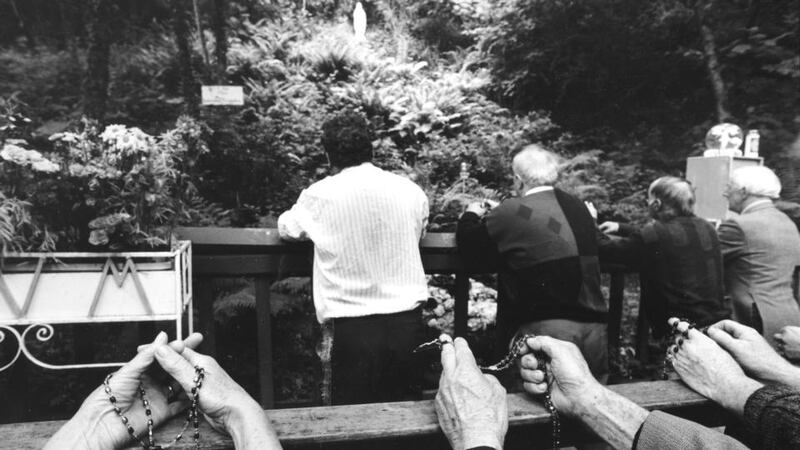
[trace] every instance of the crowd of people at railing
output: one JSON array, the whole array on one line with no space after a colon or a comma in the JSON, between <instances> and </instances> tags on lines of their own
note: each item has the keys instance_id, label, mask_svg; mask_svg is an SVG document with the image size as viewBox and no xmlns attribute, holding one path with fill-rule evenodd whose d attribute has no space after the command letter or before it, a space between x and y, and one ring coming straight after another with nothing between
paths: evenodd
<instances>
[{"instance_id":1,"label":"crowd of people at railing","mask_svg":"<svg viewBox=\"0 0 800 450\"><path fill-rule=\"evenodd\" d=\"M547 392L558 412L582 422L614 448L800 448L800 357L800 308L793 289L793 274L800 261L800 233L792 220L773 205L782 188L776 175L765 166L744 167L733 172L725 193L733 216L716 225L693 215L695 196L689 181L667 176L651 182L646 201L653 220L639 230L613 221L597 225L593 207L557 187L559 157L538 145L528 145L512 158L515 196L500 203L486 200L469 204L457 223L456 239L462 258L494 261L498 269L498 348L519 336L528 335L516 378L533 396ZM330 355L332 404L343 404L421 399L423 366L412 350L427 338L419 312L428 295L418 245L427 225L428 199L413 181L371 165L372 136L362 116L349 112L323 124L323 145L336 174L309 186L277 223L283 239L314 241L313 295L317 316L330 347L318 351ZM85 401L79 412L49 441L52 447L116 448L136 436L128 421L131 416L155 426L188 405L199 408L214 427L230 433L237 448L279 448L279 442L262 409L209 357L195 352L199 336L168 344L161 334ZM730 412L738 425L727 427L735 438L668 414L648 411L603 386L608 378L608 303L600 290L600 262L624 263L640 270L641 304L656 337L664 339L668 359L683 382ZM465 340L440 337L442 372L435 404L441 427L454 449L502 448L507 427L506 389L493 377L481 373ZM148 366L159 364L170 377L149 376ZM150 405L136 398L145 391Z\"/></svg>"}]
</instances>

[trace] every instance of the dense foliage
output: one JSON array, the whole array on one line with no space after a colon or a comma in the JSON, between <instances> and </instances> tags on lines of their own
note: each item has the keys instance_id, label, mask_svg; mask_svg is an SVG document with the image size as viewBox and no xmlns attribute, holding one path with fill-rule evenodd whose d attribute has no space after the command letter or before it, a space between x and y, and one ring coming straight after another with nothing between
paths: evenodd
<instances>
[{"instance_id":1,"label":"dense foliage","mask_svg":"<svg viewBox=\"0 0 800 450\"><path fill-rule=\"evenodd\" d=\"M555 120L622 158L660 169L683 169L683 158L700 148L701 136L713 123L725 120L738 123L744 128L758 128L762 136L762 152L771 164L787 167L777 162L799 132L797 106L800 101L800 60L797 31L800 1L768 1L664 0L652 1L618 0L562 1L538 0L505 0L483 10L470 9L476 46L488 55L494 81L491 87L492 96L515 109L543 108L551 111ZM790 194L795 190L793 176L785 174Z\"/></svg>"},{"instance_id":2,"label":"dense foliage","mask_svg":"<svg viewBox=\"0 0 800 450\"><path fill-rule=\"evenodd\" d=\"M198 195L193 178L198 157L208 151L203 136L208 130L191 118L181 117L174 128L156 138L135 127L128 128L123 125L108 125L101 133L96 123L85 121L78 132L67 131L50 135L46 153L27 148L32 144L26 139L3 137L0 153L0 234L1 251L43 251L85 249L131 250L168 245L172 228L179 223L195 222L208 205ZM10 115L15 119L4 126L6 133L20 135L14 122L24 122L28 119L18 115Z\"/></svg>"},{"instance_id":3,"label":"dense foliage","mask_svg":"<svg viewBox=\"0 0 800 450\"><path fill-rule=\"evenodd\" d=\"M706 129L723 119L761 130L763 155L781 174L788 198L798 199L800 145L798 23L800 0L363 0L368 19L367 41L354 41L349 21L353 0L199 0L196 14L188 0L114 0L106 11L97 0L9 0L0 4L0 237L4 251L28 249L140 248L166 241L174 224L256 226L274 226L276 216L291 205L305 186L331 173L320 145L321 124L343 110L354 110L373 124L376 164L416 180L431 198L431 231L451 230L466 201L510 196L509 155L527 143L540 142L565 157L561 186L596 204L601 220L645 221L644 187L657 176L682 172L686 156L700 152ZM315 357L307 342L316 337L307 297L308 281L293 280L282 288L306 299L303 308L276 313L301 332L280 334L290 352L276 357L281 364L299 360L308 366ZM216 288L226 294L216 312L226 333L252 338L235 318L240 309L252 307L253 290L242 283ZM199 84L243 85L244 107L197 107ZM441 277L434 282L427 317L434 328L449 329L452 287ZM473 292L472 327L482 333L492 317L491 279ZM313 390L315 375L279 375L278 391ZM624 349L620 374L631 373ZM240 369L251 376L252 366L242 362Z\"/></svg>"}]
</instances>

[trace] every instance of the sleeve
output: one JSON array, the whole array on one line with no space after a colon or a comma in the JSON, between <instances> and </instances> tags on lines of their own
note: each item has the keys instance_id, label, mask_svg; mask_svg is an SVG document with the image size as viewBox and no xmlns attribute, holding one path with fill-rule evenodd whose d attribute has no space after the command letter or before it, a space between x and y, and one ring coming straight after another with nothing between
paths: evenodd
<instances>
[{"instance_id":1,"label":"sleeve","mask_svg":"<svg viewBox=\"0 0 800 450\"><path fill-rule=\"evenodd\" d=\"M757 439L758 447L766 449L785 448L800 448L800 392L784 386L771 385L760 388L751 395L745 404L744 415L744 420L750 435Z\"/></svg>"},{"instance_id":2,"label":"sleeve","mask_svg":"<svg viewBox=\"0 0 800 450\"><path fill-rule=\"evenodd\" d=\"M638 228L632 225L625 223L619 223L619 229L617 232L618 235L625 237L630 237L638 232Z\"/></svg>"},{"instance_id":3,"label":"sleeve","mask_svg":"<svg viewBox=\"0 0 800 450\"><path fill-rule=\"evenodd\" d=\"M637 434L638 438L633 443L633 450L659 449L668 450L698 449L702 448L726 450L746 450L746 446L735 439L720 432L681 418L659 411L653 411L648 416Z\"/></svg>"},{"instance_id":4,"label":"sleeve","mask_svg":"<svg viewBox=\"0 0 800 450\"><path fill-rule=\"evenodd\" d=\"M311 210L312 202L311 197L305 189L300 195L297 201L290 210L286 211L279 216L278 221L278 233L282 239L293 241L311 240L310 229L312 225L312 219L313 215Z\"/></svg>"},{"instance_id":5,"label":"sleeve","mask_svg":"<svg viewBox=\"0 0 800 450\"><path fill-rule=\"evenodd\" d=\"M723 259L725 263L738 258L743 254L745 246L745 238L742 230L738 223L732 220L726 220L719 225L718 234Z\"/></svg>"},{"instance_id":6,"label":"sleeve","mask_svg":"<svg viewBox=\"0 0 800 450\"><path fill-rule=\"evenodd\" d=\"M640 269L642 263L644 250L644 245L640 233L634 233L628 237L624 237L612 238L606 235L598 236L598 248L599 258L601 262L623 264L635 267Z\"/></svg>"},{"instance_id":7,"label":"sleeve","mask_svg":"<svg viewBox=\"0 0 800 450\"><path fill-rule=\"evenodd\" d=\"M459 252L468 259L476 259L487 260L491 263L496 263L499 258L499 252L496 244L490 237L485 221L480 218L477 214L470 212L465 212L458 220L456 232L456 239Z\"/></svg>"}]
</instances>

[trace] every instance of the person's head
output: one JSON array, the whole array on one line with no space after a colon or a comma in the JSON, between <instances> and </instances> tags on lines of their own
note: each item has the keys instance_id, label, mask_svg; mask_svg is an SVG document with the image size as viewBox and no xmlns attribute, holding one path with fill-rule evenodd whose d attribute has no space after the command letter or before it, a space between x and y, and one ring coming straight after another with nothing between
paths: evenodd
<instances>
[{"instance_id":1,"label":"person's head","mask_svg":"<svg viewBox=\"0 0 800 450\"><path fill-rule=\"evenodd\" d=\"M664 176L653 181L648 190L648 205L651 215L655 218L663 220L681 216L692 216L695 202L695 196L693 186L686 180L681 178L670 176Z\"/></svg>"},{"instance_id":2,"label":"person's head","mask_svg":"<svg viewBox=\"0 0 800 450\"><path fill-rule=\"evenodd\" d=\"M763 199L778 199L781 189L781 182L772 170L763 166L746 166L735 170L731 175L728 185L723 195L728 199L729 207L732 211L739 213L748 205L755 201Z\"/></svg>"},{"instance_id":3,"label":"person's head","mask_svg":"<svg viewBox=\"0 0 800 450\"><path fill-rule=\"evenodd\" d=\"M515 187L521 196L525 191L540 186L549 186L555 183L558 178L558 170L560 163L560 158L555 154L538 145L532 144L525 147L514 156L512 162L512 168L515 180Z\"/></svg>"},{"instance_id":4,"label":"person's head","mask_svg":"<svg viewBox=\"0 0 800 450\"><path fill-rule=\"evenodd\" d=\"M374 136L369 123L362 115L352 111L347 111L332 118L322 124L322 145L328 156L331 165L339 169L358 165L372 160L372 141Z\"/></svg>"}]
</instances>

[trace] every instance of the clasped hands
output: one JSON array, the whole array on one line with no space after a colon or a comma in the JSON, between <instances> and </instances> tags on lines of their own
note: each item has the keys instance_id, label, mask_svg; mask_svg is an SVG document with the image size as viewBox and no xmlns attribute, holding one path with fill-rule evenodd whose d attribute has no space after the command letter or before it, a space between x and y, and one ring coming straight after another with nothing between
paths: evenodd
<instances>
[{"instance_id":1,"label":"clasped hands","mask_svg":"<svg viewBox=\"0 0 800 450\"><path fill-rule=\"evenodd\" d=\"M778 350L783 356L792 361L800 362L800 326L792 326L784 326L779 332L774 335L778 348Z\"/></svg>"},{"instance_id":2,"label":"clasped hands","mask_svg":"<svg viewBox=\"0 0 800 450\"><path fill-rule=\"evenodd\" d=\"M709 327L706 335L682 321L676 325L680 335L668 350L668 358L672 360L673 367L684 382L699 393L720 404L727 409L741 416L748 397L765 383L774 383L783 384L796 389L800 387L800 368L794 366L778 354L756 330L731 320L723 320Z\"/></svg>"},{"instance_id":3,"label":"clasped hands","mask_svg":"<svg viewBox=\"0 0 800 450\"><path fill-rule=\"evenodd\" d=\"M138 433L146 432L146 418L144 408L138 397L139 383L146 391L152 413L152 419L156 427L189 407L189 399L186 394L194 387L195 365L204 368L206 374L199 398L199 408L212 427L219 431L226 432L236 439L240 428L244 428L248 421L268 423L263 410L242 387L232 380L213 358L197 353L194 349L202 342L202 334L194 333L182 341L174 341L168 344L166 333L160 332L151 344L140 346L137 355L129 362L120 368L108 382L117 400L116 404ZM62 448L67 447L97 449L120 448L129 442L130 437L114 411L108 396L101 385L87 397L74 417L51 438L45 448Z\"/></svg>"}]
</instances>

